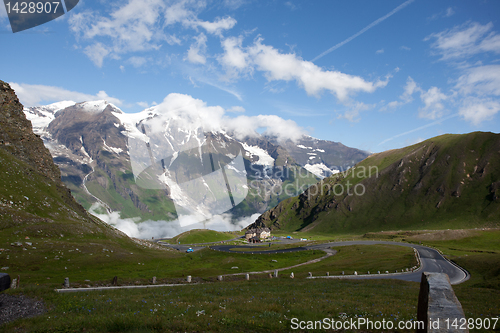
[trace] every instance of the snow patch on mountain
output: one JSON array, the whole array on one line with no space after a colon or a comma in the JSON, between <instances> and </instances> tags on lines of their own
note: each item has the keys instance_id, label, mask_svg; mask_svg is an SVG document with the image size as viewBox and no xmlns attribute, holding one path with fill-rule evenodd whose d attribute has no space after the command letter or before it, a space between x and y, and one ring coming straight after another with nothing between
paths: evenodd
<instances>
[{"instance_id":1,"label":"snow patch on mountain","mask_svg":"<svg viewBox=\"0 0 500 333\"><path fill-rule=\"evenodd\" d=\"M116 118L120 120L121 124L125 127L125 131L120 132L124 135L132 139L138 139L146 143L149 143L149 137L140 131L136 126L140 121L144 119L143 112L132 114L127 113L111 112Z\"/></svg>"},{"instance_id":2,"label":"snow patch on mountain","mask_svg":"<svg viewBox=\"0 0 500 333\"><path fill-rule=\"evenodd\" d=\"M84 102L76 104L75 103L75 107L79 110L91 113L99 113L104 111L108 105L112 106L114 109L122 111L120 109L111 103L108 103L108 102L104 100L99 100L101 101L96 101Z\"/></svg>"},{"instance_id":3,"label":"snow patch on mountain","mask_svg":"<svg viewBox=\"0 0 500 333\"><path fill-rule=\"evenodd\" d=\"M307 164L303 167L310 172L321 178L324 178L336 173L339 173L339 170L333 169L331 169L324 164L323 163L319 163L317 164ZM315 157L311 157L309 158L313 158Z\"/></svg>"},{"instance_id":4,"label":"snow patch on mountain","mask_svg":"<svg viewBox=\"0 0 500 333\"><path fill-rule=\"evenodd\" d=\"M114 153L118 155L123 151L121 148L111 147L107 145L105 140L103 139L104 146L103 149L110 152Z\"/></svg>"},{"instance_id":5,"label":"snow patch on mountain","mask_svg":"<svg viewBox=\"0 0 500 333\"><path fill-rule=\"evenodd\" d=\"M246 144L242 142L243 143L241 143L244 149L248 152L250 156L257 156L258 160L252 163L260 165L273 166L275 162L274 158L271 157L268 153L268 152L261 148L257 146L251 146Z\"/></svg>"},{"instance_id":6,"label":"snow patch on mountain","mask_svg":"<svg viewBox=\"0 0 500 333\"><path fill-rule=\"evenodd\" d=\"M43 133L45 129L55 117L55 113L70 106L75 105L75 102L71 101L63 101L44 106L32 107L25 107L23 110L25 114L27 119L31 121L34 132L39 135Z\"/></svg>"}]
</instances>

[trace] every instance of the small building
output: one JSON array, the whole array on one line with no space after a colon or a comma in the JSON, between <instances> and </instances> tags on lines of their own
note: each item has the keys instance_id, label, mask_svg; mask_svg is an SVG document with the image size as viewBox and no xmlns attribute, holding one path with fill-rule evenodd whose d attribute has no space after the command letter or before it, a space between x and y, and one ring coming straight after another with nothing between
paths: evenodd
<instances>
[{"instance_id":1,"label":"small building","mask_svg":"<svg viewBox=\"0 0 500 333\"><path fill-rule=\"evenodd\" d=\"M267 239L271 234L271 232L269 228L254 228L247 230L245 233L245 238L250 242L251 242L250 239L254 238L259 239L259 241L263 239Z\"/></svg>"},{"instance_id":2,"label":"small building","mask_svg":"<svg viewBox=\"0 0 500 333\"><path fill-rule=\"evenodd\" d=\"M260 243L262 242L260 238L256 236L253 237L248 239L248 242L251 243Z\"/></svg>"}]
</instances>

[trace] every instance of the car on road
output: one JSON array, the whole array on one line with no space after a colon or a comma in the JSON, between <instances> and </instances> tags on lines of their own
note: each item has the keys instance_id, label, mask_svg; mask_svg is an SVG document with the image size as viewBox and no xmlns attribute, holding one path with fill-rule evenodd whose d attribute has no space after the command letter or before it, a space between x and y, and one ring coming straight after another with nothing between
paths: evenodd
<instances>
[{"instance_id":1,"label":"car on road","mask_svg":"<svg viewBox=\"0 0 500 333\"><path fill-rule=\"evenodd\" d=\"M192 248L189 248L185 251L188 253L190 253L194 251Z\"/></svg>"}]
</instances>

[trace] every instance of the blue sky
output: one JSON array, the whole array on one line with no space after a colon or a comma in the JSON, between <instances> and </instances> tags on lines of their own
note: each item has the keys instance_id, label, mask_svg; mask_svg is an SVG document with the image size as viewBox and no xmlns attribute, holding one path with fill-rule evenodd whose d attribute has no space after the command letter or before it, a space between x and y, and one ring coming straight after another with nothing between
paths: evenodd
<instances>
[{"instance_id":1,"label":"blue sky","mask_svg":"<svg viewBox=\"0 0 500 333\"><path fill-rule=\"evenodd\" d=\"M105 99L120 107L125 112L137 112L161 102L171 93L182 94L186 101L198 99L210 106L221 106L226 111L213 117L239 118L239 122L259 131L275 126L284 132L306 133L321 139L339 141L349 146L374 152L403 147L440 134L479 131L499 132L500 125L500 1L391 1L262 1L240 0L213 1L205 0L171 1L147 0L101 1L82 0L72 11L56 20L26 31L12 34L4 7L0 8L0 64L0 79L11 83L22 103L28 106L43 105L62 100L80 101ZM271 114L278 117L257 117Z\"/></svg>"}]
</instances>

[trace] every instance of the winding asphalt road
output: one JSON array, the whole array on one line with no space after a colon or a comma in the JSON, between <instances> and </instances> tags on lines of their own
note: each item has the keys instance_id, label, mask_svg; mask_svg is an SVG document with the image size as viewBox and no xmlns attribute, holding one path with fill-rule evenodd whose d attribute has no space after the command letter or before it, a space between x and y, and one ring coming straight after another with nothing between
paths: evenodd
<instances>
[{"instance_id":1,"label":"winding asphalt road","mask_svg":"<svg viewBox=\"0 0 500 333\"><path fill-rule=\"evenodd\" d=\"M423 272L445 273L449 276L451 284L459 284L469 279L469 274L463 269L447 260L437 251L431 248L419 245L405 243L382 241L345 241L341 242L333 242L287 249L275 250L268 250L244 251L230 250L236 248L255 248L257 247L244 246L226 245L210 246L211 249L225 252L253 254L278 253L287 253L314 249L323 250L332 247L339 246L384 244L411 247L417 250L420 257L421 265L419 269L413 272L388 274L354 275L345 275L340 278L358 279L396 279L408 281L420 282L422 273ZM325 276L321 278L339 278L338 276L333 276L327 277Z\"/></svg>"}]
</instances>

